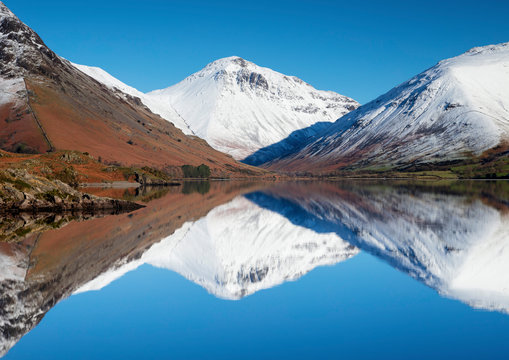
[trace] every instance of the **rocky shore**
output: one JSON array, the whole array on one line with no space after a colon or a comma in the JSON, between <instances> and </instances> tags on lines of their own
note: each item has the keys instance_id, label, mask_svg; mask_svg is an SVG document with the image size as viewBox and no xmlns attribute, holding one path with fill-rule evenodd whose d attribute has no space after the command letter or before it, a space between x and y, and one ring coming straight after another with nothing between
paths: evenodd
<instances>
[{"instance_id":1,"label":"rocky shore","mask_svg":"<svg viewBox=\"0 0 509 360\"><path fill-rule=\"evenodd\" d=\"M71 211L88 211L92 212L102 210L129 211L138 209L144 206L132 202L101 197L96 196L80 192L59 180L50 180L46 178L30 174L22 169L12 169L8 170L0 171L0 214L27 212L53 212L57 213Z\"/></svg>"}]
</instances>

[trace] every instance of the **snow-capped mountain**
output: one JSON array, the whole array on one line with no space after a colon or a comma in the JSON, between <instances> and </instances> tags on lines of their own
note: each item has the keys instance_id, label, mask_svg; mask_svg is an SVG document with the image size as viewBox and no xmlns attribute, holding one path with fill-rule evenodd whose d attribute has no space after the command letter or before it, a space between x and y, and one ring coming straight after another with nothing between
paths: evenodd
<instances>
[{"instance_id":1,"label":"snow-capped mountain","mask_svg":"<svg viewBox=\"0 0 509 360\"><path fill-rule=\"evenodd\" d=\"M312 125L320 121L333 121L357 107L358 103L349 98L330 91L319 91L296 77L287 76L267 68L262 67L238 57L228 57L212 62L203 69L173 86L163 90L152 91L148 95L164 103L171 105L185 120L191 130L198 136L207 140L211 146L240 160L260 149L282 140L295 131Z\"/></svg>"},{"instance_id":2,"label":"snow-capped mountain","mask_svg":"<svg viewBox=\"0 0 509 360\"><path fill-rule=\"evenodd\" d=\"M358 103L351 99L333 92L316 90L312 86L293 76L287 76L269 69L258 66L239 57L228 57L210 63L203 69L175 85L163 90L156 90L145 95L121 82L100 69L80 65L76 65L79 69L107 86L140 98L143 103L155 113L172 122L186 133L195 135L206 140L215 149L230 154L236 159L241 160L261 149L285 139L293 132L313 125L318 122L331 122L357 107Z\"/></svg>"},{"instance_id":3,"label":"snow-capped mountain","mask_svg":"<svg viewBox=\"0 0 509 360\"><path fill-rule=\"evenodd\" d=\"M318 186L285 185L266 191L275 199L272 204L266 202L262 205L272 211L293 206L293 211L286 210L285 214L294 223L298 223L316 231L334 231L351 244L386 261L392 266L435 289L442 295L458 299L474 307L509 312L509 218L506 205L497 204L487 187L482 195L469 195L447 194L446 189L421 188L398 186L394 187L364 184L322 184ZM307 213L307 223L302 223L302 212Z\"/></svg>"},{"instance_id":4,"label":"snow-capped mountain","mask_svg":"<svg viewBox=\"0 0 509 360\"><path fill-rule=\"evenodd\" d=\"M299 151L273 163L273 168L300 170L331 170L347 166L393 166L415 163L438 162L461 159L473 154L477 155L502 143L509 141L509 43L473 48L462 55L442 61L435 66L393 89L375 100L342 117L324 133L302 144Z\"/></svg>"},{"instance_id":5,"label":"snow-capped mountain","mask_svg":"<svg viewBox=\"0 0 509 360\"><path fill-rule=\"evenodd\" d=\"M318 266L331 265L345 260L357 254L358 250L333 233L319 233L301 226L297 226L282 215L257 205L243 196L239 196L232 201L213 210L205 217L195 222L188 222L173 234L154 245L138 260L123 263L81 287L77 292L81 292L99 289L132 270L145 263L158 267L174 271L205 288L210 293L223 299L239 299L263 289L271 288L287 281L295 280Z\"/></svg>"}]
</instances>

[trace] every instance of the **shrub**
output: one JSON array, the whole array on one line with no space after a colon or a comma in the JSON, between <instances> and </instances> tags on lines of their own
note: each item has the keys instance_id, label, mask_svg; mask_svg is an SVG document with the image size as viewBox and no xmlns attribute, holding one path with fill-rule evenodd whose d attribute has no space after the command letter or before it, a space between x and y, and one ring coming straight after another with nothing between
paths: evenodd
<instances>
[{"instance_id":1,"label":"shrub","mask_svg":"<svg viewBox=\"0 0 509 360\"><path fill-rule=\"evenodd\" d=\"M13 182L13 186L17 189L21 191L23 191L27 189L31 189L32 187L32 186L24 181L19 179L15 179Z\"/></svg>"},{"instance_id":2,"label":"shrub","mask_svg":"<svg viewBox=\"0 0 509 360\"><path fill-rule=\"evenodd\" d=\"M142 170L156 177L157 178L164 180L168 180L171 178L166 173L160 170L146 166L144 166L143 168L142 166Z\"/></svg>"},{"instance_id":3,"label":"shrub","mask_svg":"<svg viewBox=\"0 0 509 360\"><path fill-rule=\"evenodd\" d=\"M79 185L78 178L77 174L73 166L69 166L71 167L66 167L61 170L62 171L56 172L54 173L53 177L73 187L77 187Z\"/></svg>"}]
</instances>

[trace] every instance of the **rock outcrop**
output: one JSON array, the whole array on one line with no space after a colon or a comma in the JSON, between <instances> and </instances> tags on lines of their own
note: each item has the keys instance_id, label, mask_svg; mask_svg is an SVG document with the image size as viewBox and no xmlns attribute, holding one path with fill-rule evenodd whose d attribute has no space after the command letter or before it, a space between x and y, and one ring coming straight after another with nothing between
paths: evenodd
<instances>
[{"instance_id":1,"label":"rock outcrop","mask_svg":"<svg viewBox=\"0 0 509 360\"><path fill-rule=\"evenodd\" d=\"M49 180L43 177L32 175L21 169L11 170L0 171L0 214L5 213L34 212L40 211L53 212L78 211L117 210L135 210L143 206L131 202L120 200L99 197L79 192L70 186L58 180Z\"/></svg>"}]
</instances>

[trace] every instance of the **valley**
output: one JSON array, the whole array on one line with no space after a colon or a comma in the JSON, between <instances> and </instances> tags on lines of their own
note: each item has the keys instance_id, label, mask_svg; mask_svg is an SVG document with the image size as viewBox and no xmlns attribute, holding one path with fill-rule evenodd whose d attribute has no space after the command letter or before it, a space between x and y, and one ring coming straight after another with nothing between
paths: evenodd
<instances>
[{"instance_id":1,"label":"valley","mask_svg":"<svg viewBox=\"0 0 509 360\"><path fill-rule=\"evenodd\" d=\"M64 182L73 186L83 183L107 183L122 181L142 184L167 183L194 175L214 179L383 178L448 179L497 179L509 177L509 125L507 108L509 49L508 43L475 48L461 55L441 62L363 106L353 99L331 91L318 90L295 76L288 76L235 56L219 59L178 83L165 89L144 93L126 84L99 68L72 63L54 53L33 30L20 21L5 5L1 3L0 44L3 61L0 65L0 113L4 122L0 129L0 166L4 169L25 167L36 175L50 178L67 177ZM77 156L71 165L66 156Z\"/></svg>"}]
</instances>

